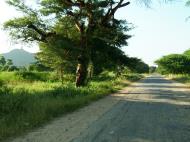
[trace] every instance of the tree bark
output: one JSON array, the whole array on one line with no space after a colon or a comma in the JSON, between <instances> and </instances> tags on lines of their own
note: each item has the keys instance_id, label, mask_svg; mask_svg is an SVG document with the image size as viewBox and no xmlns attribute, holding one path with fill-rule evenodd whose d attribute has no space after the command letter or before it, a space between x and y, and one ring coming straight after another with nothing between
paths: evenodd
<instances>
[{"instance_id":1,"label":"tree bark","mask_svg":"<svg viewBox=\"0 0 190 142\"><path fill-rule=\"evenodd\" d=\"M88 73L87 66L88 68L88 59L84 56L86 55L80 55L78 58L78 62L76 74L76 87L85 86L87 82L86 81Z\"/></svg>"},{"instance_id":2,"label":"tree bark","mask_svg":"<svg viewBox=\"0 0 190 142\"><path fill-rule=\"evenodd\" d=\"M63 78L64 80L63 75L64 73L62 65L61 66L60 71L61 79L62 86L64 82Z\"/></svg>"}]
</instances>

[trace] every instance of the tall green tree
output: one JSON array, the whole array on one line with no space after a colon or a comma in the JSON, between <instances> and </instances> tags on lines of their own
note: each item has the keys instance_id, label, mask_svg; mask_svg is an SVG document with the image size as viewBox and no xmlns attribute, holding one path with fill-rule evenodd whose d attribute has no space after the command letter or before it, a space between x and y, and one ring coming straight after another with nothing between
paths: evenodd
<instances>
[{"instance_id":1,"label":"tall green tree","mask_svg":"<svg viewBox=\"0 0 190 142\"><path fill-rule=\"evenodd\" d=\"M32 9L31 7L27 6L24 0L7 0L8 4L15 7L19 11L23 12L23 17L16 18L11 20L7 21L4 26L9 32L12 37L18 40L24 41L26 42L31 41L35 41L46 46L50 48L55 47L63 48L67 52L74 53L72 52L78 50L78 55L75 57L78 62L77 69L76 86L80 86L85 85L85 80L86 82L88 64L92 59L93 52L97 51L93 43L97 39L102 42L111 50L116 47L120 47L127 44L126 40L130 37L124 32L127 31L126 23L122 21L115 18L115 14L119 9L124 7L130 4L130 2L122 0L59 0L40 0L39 4L36 9Z\"/></svg>"}]
</instances>

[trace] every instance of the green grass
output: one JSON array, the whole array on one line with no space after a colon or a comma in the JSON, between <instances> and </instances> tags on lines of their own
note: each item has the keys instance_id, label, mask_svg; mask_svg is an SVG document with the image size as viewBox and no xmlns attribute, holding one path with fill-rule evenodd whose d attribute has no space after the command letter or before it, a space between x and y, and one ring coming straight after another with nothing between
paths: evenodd
<instances>
[{"instance_id":1,"label":"green grass","mask_svg":"<svg viewBox=\"0 0 190 142\"><path fill-rule=\"evenodd\" d=\"M5 140L9 137L19 135L26 131L34 128L46 123L50 120L66 113L71 112L105 96L118 90L127 85L131 81L135 81L143 77L137 74L126 75L121 78L117 78L113 76L109 78L103 77L104 76L94 78L94 81L91 81L86 87L76 88L72 82L66 80L63 85L59 82L52 82L47 79L44 80L37 77L41 75L37 73L34 76L38 79L24 77L19 74L15 73L1 73L0 76L2 81L0 81L0 141ZM33 76L33 73L25 73L29 76ZM127 78L128 82L124 82ZM43 75L41 76L45 78L49 76L44 77Z\"/></svg>"},{"instance_id":2,"label":"green grass","mask_svg":"<svg viewBox=\"0 0 190 142\"><path fill-rule=\"evenodd\" d=\"M11 82L9 83L20 82L18 83L22 82L26 82L41 81L51 82L55 82L59 81L59 78L55 72L0 72L0 79L5 82ZM68 75L64 75L63 81L73 81L75 80L75 76L70 74L66 74Z\"/></svg>"},{"instance_id":3,"label":"green grass","mask_svg":"<svg viewBox=\"0 0 190 142\"><path fill-rule=\"evenodd\" d=\"M169 78L176 81L187 84L190 84L190 75L188 74L177 74L173 75L175 74L171 74L167 76L169 77Z\"/></svg>"}]
</instances>

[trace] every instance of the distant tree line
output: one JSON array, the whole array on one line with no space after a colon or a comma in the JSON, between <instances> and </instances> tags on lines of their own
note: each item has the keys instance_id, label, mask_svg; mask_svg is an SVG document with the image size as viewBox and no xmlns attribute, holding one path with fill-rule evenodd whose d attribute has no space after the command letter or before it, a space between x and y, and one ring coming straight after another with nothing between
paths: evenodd
<instances>
[{"instance_id":1,"label":"distant tree line","mask_svg":"<svg viewBox=\"0 0 190 142\"><path fill-rule=\"evenodd\" d=\"M190 74L190 50L185 51L183 54L172 54L165 56L164 56L158 60L154 62L158 65L158 71L163 74L170 74L168 73L177 74Z\"/></svg>"},{"instance_id":2,"label":"distant tree line","mask_svg":"<svg viewBox=\"0 0 190 142\"><path fill-rule=\"evenodd\" d=\"M148 73L149 71L149 66L140 59L139 59L135 57L129 57L126 55L120 50L117 51L120 53L114 52L109 54L113 54L108 56L105 55L108 53L106 53L100 57L100 56L96 58L97 59L93 62L97 62L97 65L95 66L89 64L88 69L89 72L93 72L94 75L98 75L99 74L103 71L105 70L119 72L126 67L128 68L130 72L141 73ZM62 58L55 55L50 56L45 54L48 52L40 52L38 53L37 53L36 57L38 61L38 64L40 64L47 67L47 69L50 69L55 70L58 72L71 73L75 73L75 64L77 63L73 63L73 64L69 62L68 64L63 62ZM37 66L34 64L32 64L32 66Z\"/></svg>"},{"instance_id":3,"label":"distant tree line","mask_svg":"<svg viewBox=\"0 0 190 142\"><path fill-rule=\"evenodd\" d=\"M42 54L42 52L40 52L36 54L36 59L37 61L28 65L24 66L17 66L13 65L13 61L11 59L7 59L7 61L4 56L0 56L0 70L3 71L36 71L40 72L47 71L55 71L60 75L63 70L65 74L70 73L72 74L75 73L75 67L74 65L66 66L60 62L57 62L62 60L58 58L55 58L55 56L52 56L53 59L50 60L48 57L46 58ZM98 68L90 67L90 65L88 70L90 70L92 71L92 75L97 75L101 73L106 70L108 71L121 72L124 70L127 72L142 73L148 73L150 68L149 67L149 66L140 59L139 59L135 57L129 57L125 55L125 54L121 52L122 53L121 55L117 57L117 61L121 63L123 63L119 66L115 63L111 63L110 59L109 62L110 60L110 64L106 63L99 64ZM127 67L127 71L126 69Z\"/></svg>"}]
</instances>

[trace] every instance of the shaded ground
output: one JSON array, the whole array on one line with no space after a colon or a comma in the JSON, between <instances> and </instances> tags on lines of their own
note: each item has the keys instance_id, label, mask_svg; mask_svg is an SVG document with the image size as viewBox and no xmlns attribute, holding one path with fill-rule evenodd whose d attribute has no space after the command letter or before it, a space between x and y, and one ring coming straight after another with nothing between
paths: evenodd
<instances>
[{"instance_id":1,"label":"shaded ground","mask_svg":"<svg viewBox=\"0 0 190 142\"><path fill-rule=\"evenodd\" d=\"M118 93L94 103L93 104L78 111L63 117L42 128L30 133L26 136L15 139L11 142L190 142L190 90L182 84L163 79L162 77L154 75L143 80L135 84L130 88L126 88Z\"/></svg>"}]
</instances>

